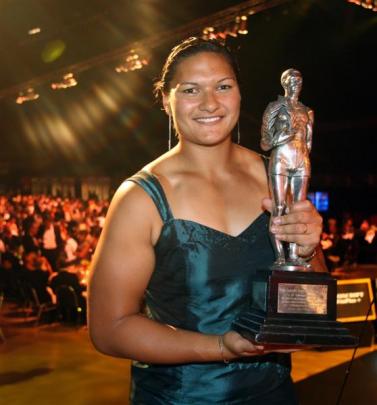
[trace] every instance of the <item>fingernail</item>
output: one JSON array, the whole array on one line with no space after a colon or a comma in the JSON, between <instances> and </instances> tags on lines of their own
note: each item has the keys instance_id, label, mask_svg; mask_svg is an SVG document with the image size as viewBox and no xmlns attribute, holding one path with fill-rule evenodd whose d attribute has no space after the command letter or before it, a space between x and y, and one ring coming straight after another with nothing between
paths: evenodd
<instances>
[{"instance_id":1,"label":"fingernail","mask_svg":"<svg viewBox=\"0 0 377 405\"><path fill-rule=\"evenodd\" d=\"M272 222L273 224L277 224L278 225L282 223L282 219L280 217L276 217L274 218L273 218Z\"/></svg>"},{"instance_id":2,"label":"fingernail","mask_svg":"<svg viewBox=\"0 0 377 405\"><path fill-rule=\"evenodd\" d=\"M273 233L277 233L278 229L276 226L272 226L271 228L271 232Z\"/></svg>"}]
</instances>

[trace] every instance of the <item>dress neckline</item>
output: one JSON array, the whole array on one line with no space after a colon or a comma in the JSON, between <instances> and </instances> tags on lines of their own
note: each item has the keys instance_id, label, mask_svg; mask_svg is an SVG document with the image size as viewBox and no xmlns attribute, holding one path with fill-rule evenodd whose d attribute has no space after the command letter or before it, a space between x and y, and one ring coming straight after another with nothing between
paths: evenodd
<instances>
[{"instance_id":1,"label":"dress neckline","mask_svg":"<svg viewBox=\"0 0 377 405\"><path fill-rule=\"evenodd\" d=\"M262 211L259 215L254 218L241 232L236 235L233 235L229 233L222 231L212 227L201 223L197 221L185 219L176 218L172 217L171 221L178 222L183 222L192 224L208 230L224 236L232 239L236 239L240 238L256 225L259 221L266 216L266 211Z\"/></svg>"},{"instance_id":2,"label":"dress neckline","mask_svg":"<svg viewBox=\"0 0 377 405\"><path fill-rule=\"evenodd\" d=\"M212 227L199 222L194 220L179 218L177 218L174 216L164 190L157 176L146 170L141 171L151 178L159 190L166 205L167 210L170 214L170 220L169 220L163 224L163 229L167 222L173 221L174 222L184 222L192 224L224 236L232 239L236 239L240 238L252 228L257 223L266 215L266 211L263 211L259 214L250 222L248 224L243 230L236 235L231 234Z\"/></svg>"}]
</instances>

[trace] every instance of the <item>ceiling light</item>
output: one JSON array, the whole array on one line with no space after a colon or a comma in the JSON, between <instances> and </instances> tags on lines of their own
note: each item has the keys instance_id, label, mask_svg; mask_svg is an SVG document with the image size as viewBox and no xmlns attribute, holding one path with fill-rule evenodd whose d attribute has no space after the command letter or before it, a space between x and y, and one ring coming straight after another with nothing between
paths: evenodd
<instances>
[{"instance_id":1,"label":"ceiling light","mask_svg":"<svg viewBox=\"0 0 377 405\"><path fill-rule=\"evenodd\" d=\"M243 16L237 17L239 20L238 34L244 35L248 34L247 25L247 16L245 15L241 15Z\"/></svg>"},{"instance_id":2,"label":"ceiling light","mask_svg":"<svg viewBox=\"0 0 377 405\"><path fill-rule=\"evenodd\" d=\"M24 91L19 93L19 95L16 100L17 105L18 104L22 104L27 101L31 101L35 100L39 98L39 94L35 92L34 88L30 87Z\"/></svg>"},{"instance_id":3,"label":"ceiling light","mask_svg":"<svg viewBox=\"0 0 377 405\"><path fill-rule=\"evenodd\" d=\"M29 35L33 35L37 34L41 32L41 28L39 27L35 27L31 29L28 32Z\"/></svg>"},{"instance_id":4,"label":"ceiling light","mask_svg":"<svg viewBox=\"0 0 377 405\"><path fill-rule=\"evenodd\" d=\"M211 26L207 26L209 27L205 27L202 32L202 37L204 40L215 39L216 37L215 28Z\"/></svg>"},{"instance_id":5,"label":"ceiling light","mask_svg":"<svg viewBox=\"0 0 377 405\"><path fill-rule=\"evenodd\" d=\"M74 78L73 73L67 73L67 74L63 76L63 78L61 82L55 82L51 84L51 88L55 90L64 89L71 87L73 87L77 85L77 80Z\"/></svg>"},{"instance_id":6,"label":"ceiling light","mask_svg":"<svg viewBox=\"0 0 377 405\"><path fill-rule=\"evenodd\" d=\"M125 59L125 62L115 67L115 71L118 73L123 73L140 69L144 66L148 64L148 62L145 58L141 59L138 53L135 52L135 50L131 50Z\"/></svg>"}]
</instances>

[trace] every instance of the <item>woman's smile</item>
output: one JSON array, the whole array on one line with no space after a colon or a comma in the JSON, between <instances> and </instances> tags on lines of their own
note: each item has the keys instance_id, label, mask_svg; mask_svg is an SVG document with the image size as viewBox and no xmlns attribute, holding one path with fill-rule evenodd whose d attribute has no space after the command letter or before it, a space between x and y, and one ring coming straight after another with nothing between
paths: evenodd
<instances>
[{"instance_id":1,"label":"woman's smile","mask_svg":"<svg viewBox=\"0 0 377 405\"><path fill-rule=\"evenodd\" d=\"M222 121L223 116L204 116L202 117L198 117L193 119L200 124L205 125L216 125L221 119Z\"/></svg>"}]
</instances>

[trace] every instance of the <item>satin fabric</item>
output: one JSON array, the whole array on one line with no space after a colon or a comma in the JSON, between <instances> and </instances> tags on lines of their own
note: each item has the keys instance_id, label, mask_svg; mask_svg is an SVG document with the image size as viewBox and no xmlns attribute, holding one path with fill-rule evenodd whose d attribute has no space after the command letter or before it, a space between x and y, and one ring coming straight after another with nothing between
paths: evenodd
<instances>
[{"instance_id":1,"label":"satin fabric","mask_svg":"<svg viewBox=\"0 0 377 405\"><path fill-rule=\"evenodd\" d=\"M159 239L155 247L156 265L145 294L145 299L148 316L159 322L183 329L209 334L222 334L230 330L232 322L242 309L246 308L250 300L250 281L256 270L270 265L274 260L273 250L268 234L269 216L262 212L245 230L235 237L196 222L173 217L163 189L155 176L143 170L128 180L140 185L153 200L163 220L163 225ZM148 405L221 404L296 404L290 377L290 356L285 354L269 354L264 356L241 359L227 364L222 362L172 365L141 364L135 361L132 366L132 380L131 403Z\"/></svg>"}]
</instances>

